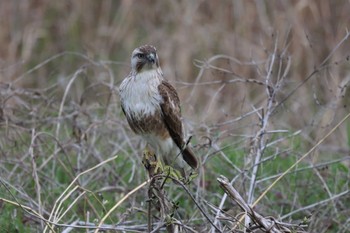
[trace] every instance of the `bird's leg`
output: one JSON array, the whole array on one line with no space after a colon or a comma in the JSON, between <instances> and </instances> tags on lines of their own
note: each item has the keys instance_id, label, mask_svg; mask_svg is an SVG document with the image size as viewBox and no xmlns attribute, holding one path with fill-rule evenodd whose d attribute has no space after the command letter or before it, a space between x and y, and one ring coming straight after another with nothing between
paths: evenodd
<instances>
[{"instance_id":1,"label":"bird's leg","mask_svg":"<svg viewBox=\"0 0 350 233\"><path fill-rule=\"evenodd\" d=\"M163 172L163 167L161 163L157 158L156 154L154 152L147 144L144 150L143 151L143 157L142 162L144 165L149 174L150 177L152 177Z\"/></svg>"}]
</instances>

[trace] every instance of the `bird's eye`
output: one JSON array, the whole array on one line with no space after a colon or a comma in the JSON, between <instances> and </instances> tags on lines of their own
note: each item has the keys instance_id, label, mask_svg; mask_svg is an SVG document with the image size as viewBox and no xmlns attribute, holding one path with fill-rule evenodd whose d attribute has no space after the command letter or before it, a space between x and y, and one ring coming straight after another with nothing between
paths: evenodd
<instances>
[{"instance_id":1,"label":"bird's eye","mask_svg":"<svg viewBox=\"0 0 350 233\"><path fill-rule=\"evenodd\" d=\"M140 59L144 58L145 56L146 55L139 53L141 54L137 54L137 57Z\"/></svg>"}]
</instances>

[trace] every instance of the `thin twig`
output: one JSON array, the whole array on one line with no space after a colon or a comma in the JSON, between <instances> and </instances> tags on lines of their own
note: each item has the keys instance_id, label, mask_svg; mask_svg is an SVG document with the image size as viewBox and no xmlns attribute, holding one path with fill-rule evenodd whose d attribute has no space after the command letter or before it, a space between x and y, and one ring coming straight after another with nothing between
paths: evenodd
<instances>
[{"instance_id":1,"label":"thin twig","mask_svg":"<svg viewBox=\"0 0 350 233\"><path fill-rule=\"evenodd\" d=\"M180 185L190 197L200 211L203 215L209 222L218 232L222 232L214 223L209 217L207 214L195 199L191 193L188 189L182 182L177 179L170 176L168 178L172 179L175 183ZM161 175L156 175L161 177L165 177L167 176Z\"/></svg>"},{"instance_id":2,"label":"thin twig","mask_svg":"<svg viewBox=\"0 0 350 233\"><path fill-rule=\"evenodd\" d=\"M145 186L151 181L149 180L148 180L144 182L143 183L136 187L127 194L112 207L104 216L99 222L95 231L94 232L94 233L98 233L101 227L104 222L115 209L119 206L127 199L133 194L140 189Z\"/></svg>"},{"instance_id":3,"label":"thin twig","mask_svg":"<svg viewBox=\"0 0 350 233\"><path fill-rule=\"evenodd\" d=\"M256 200L251 206L252 208L257 205L260 201L276 184L277 183L286 175L291 172L294 167L296 166L303 160L308 156L321 144L332 134L333 134L335 130L339 128L350 116L350 113L349 113L334 127L321 139L307 152L301 157L275 180L271 185L267 187L264 191ZM240 222L243 220L244 216L242 216L239 221ZM238 226L237 224L236 227Z\"/></svg>"},{"instance_id":4,"label":"thin twig","mask_svg":"<svg viewBox=\"0 0 350 233\"><path fill-rule=\"evenodd\" d=\"M329 202L332 201L332 202L337 199L350 193L350 190L346 190L346 191L336 194L329 198L303 207L292 211L287 214L284 215L280 217L281 220L285 219L297 213L310 209L314 208L318 206Z\"/></svg>"}]
</instances>

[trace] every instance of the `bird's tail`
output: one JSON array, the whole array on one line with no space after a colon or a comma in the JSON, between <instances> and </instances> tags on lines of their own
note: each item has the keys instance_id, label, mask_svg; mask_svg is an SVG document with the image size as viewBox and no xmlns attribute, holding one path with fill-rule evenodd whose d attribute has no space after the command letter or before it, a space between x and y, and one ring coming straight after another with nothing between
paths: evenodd
<instances>
[{"instance_id":1,"label":"bird's tail","mask_svg":"<svg viewBox=\"0 0 350 233\"><path fill-rule=\"evenodd\" d=\"M191 149L190 149L188 145L182 152L183 159L187 162L186 163L194 169L196 169L198 166L198 162L194 154Z\"/></svg>"}]
</instances>

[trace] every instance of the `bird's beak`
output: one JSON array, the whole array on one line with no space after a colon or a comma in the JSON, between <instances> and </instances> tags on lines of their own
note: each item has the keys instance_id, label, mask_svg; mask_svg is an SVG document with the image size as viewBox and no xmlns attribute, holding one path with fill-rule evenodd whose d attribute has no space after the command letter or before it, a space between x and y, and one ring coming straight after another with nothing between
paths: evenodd
<instances>
[{"instance_id":1,"label":"bird's beak","mask_svg":"<svg viewBox=\"0 0 350 233\"><path fill-rule=\"evenodd\" d=\"M154 63L155 63L155 54L153 53L151 53L147 55L147 58L149 62Z\"/></svg>"}]
</instances>

